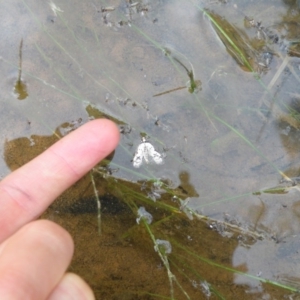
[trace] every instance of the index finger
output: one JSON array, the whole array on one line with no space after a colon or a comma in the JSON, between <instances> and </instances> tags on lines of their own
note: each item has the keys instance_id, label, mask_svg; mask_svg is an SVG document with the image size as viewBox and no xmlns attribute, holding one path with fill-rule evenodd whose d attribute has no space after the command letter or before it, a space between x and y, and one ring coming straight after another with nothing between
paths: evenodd
<instances>
[{"instance_id":1,"label":"index finger","mask_svg":"<svg viewBox=\"0 0 300 300\"><path fill-rule=\"evenodd\" d=\"M0 243L23 225L39 216L60 194L83 176L102 159L111 153L115 148L119 140L119 132L117 127L112 121L102 119L89 122L60 140L34 159L9 175L0 182Z\"/></svg>"}]
</instances>

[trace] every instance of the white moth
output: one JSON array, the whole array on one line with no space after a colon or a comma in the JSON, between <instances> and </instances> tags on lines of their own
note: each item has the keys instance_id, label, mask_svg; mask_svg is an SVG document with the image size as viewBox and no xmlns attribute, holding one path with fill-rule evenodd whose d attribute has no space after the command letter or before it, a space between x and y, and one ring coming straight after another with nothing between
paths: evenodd
<instances>
[{"instance_id":1,"label":"white moth","mask_svg":"<svg viewBox=\"0 0 300 300\"><path fill-rule=\"evenodd\" d=\"M135 168L139 168L142 164L144 160L147 164L153 162L157 164L162 164L163 162L163 158L161 154L156 151L154 147L151 143L147 142L145 138L142 138L142 143L138 146L133 159L133 165Z\"/></svg>"}]
</instances>

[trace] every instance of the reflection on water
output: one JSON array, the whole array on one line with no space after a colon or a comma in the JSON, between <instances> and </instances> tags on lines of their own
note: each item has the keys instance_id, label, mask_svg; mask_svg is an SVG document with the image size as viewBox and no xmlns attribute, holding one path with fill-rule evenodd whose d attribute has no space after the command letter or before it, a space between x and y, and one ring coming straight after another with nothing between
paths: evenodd
<instances>
[{"instance_id":1,"label":"reflection on water","mask_svg":"<svg viewBox=\"0 0 300 300\"><path fill-rule=\"evenodd\" d=\"M44 215L72 231L77 249L71 269L83 275L93 287L98 297L109 299L122 296L131 299L152 299L156 295L192 299L203 297L221 299L254 299L291 297L300 275L289 271L292 264L297 265L293 237L298 235L300 228L298 208L299 148L299 75L298 41L300 9L297 1L253 3L249 1L240 1L236 4L225 1L125 1L121 0L88 2L84 1L37 3L33 0L1 2L0 19L4 30L0 33L1 45L1 141L3 156L0 167L2 177L37 155L58 139L90 119L103 117L112 119L119 125L122 138L117 151L63 195ZM143 164L137 169L132 165L137 149L147 150L141 161L151 160L151 155L157 153L163 157L163 164ZM165 262L154 249L156 240L167 240L173 249ZM102 206L102 237L98 236L96 196L91 179L95 182ZM152 224L136 223L140 206L153 216ZM18 96L27 100L17 101L14 89ZM274 288L279 281L285 286ZM141 144L141 137L148 139ZM240 273L234 274L233 266Z\"/></svg>"}]
</instances>

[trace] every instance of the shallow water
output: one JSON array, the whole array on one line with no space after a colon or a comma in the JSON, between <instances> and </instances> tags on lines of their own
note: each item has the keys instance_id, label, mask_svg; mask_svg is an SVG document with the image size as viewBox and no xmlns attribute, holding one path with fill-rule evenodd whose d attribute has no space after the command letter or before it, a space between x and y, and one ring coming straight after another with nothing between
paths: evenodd
<instances>
[{"instance_id":1,"label":"shallow water","mask_svg":"<svg viewBox=\"0 0 300 300\"><path fill-rule=\"evenodd\" d=\"M33 0L0 2L1 31L1 75L0 98L2 107L1 124L2 129L0 171L2 177L37 155L58 139L93 118L106 117L118 122L122 135L120 145L104 164L100 165L53 204L44 216L61 224L73 234L77 250L70 269L79 273L90 283L99 299L154 299L159 296L171 297L166 269L154 247L150 231L156 239L170 240L173 250L168 257L170 269L191 299L270 299L298 299L295 290L299 288L298 245L300 222L298 180L288 180L299 176L299 77L298 38L300 10L296 1L267 1L255 4L251 1L168 1L67 1L39 3ZM134 168L132 161L142 138L146 139L164 159L164 164L144 164L139 168ZM145 224L136 225L137 209L143 205L155 218L148 230ZM98 235L97 208L91 177L96 184L102 204L101 236ZM15 89L19 79L29 95L20 101ZM187 298L174 281L174 298L179 299Z\"/></svg>"}]
</instances>

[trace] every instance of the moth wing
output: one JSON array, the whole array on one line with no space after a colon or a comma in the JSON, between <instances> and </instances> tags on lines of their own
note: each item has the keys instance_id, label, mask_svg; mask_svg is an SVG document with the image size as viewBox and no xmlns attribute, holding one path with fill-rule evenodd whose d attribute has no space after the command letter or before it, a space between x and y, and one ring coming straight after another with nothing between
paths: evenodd
<instances>
[{"instance_id":1,"label":"moth wing","mask_svg":"<svg viewBox=\"0 0 300 300\"><path fill-rule=\"evenodd\" d=\"M158 164L162 164L163 162L163 158L161 154L156 151L154 151L154 154L153 152L152 157L155 163Z\"/></svg>"},{"instance_id":2,"label":"moth wing","mask_svg":"<svg viewBox=\"0 0 300 300\"><path fill-rule=\"evenodd\" d=\"M144 155L144 148L143 144L140 144L137 149L135 155L133 159L133 165L135 168L139 168L142 164Z\"/></svg>"},{"instance_id":3,"label":"moth wing","mask_svg":"<svg viewBox=\"0 0 300 300\"><path fill-rule=\"evenodd\" d=\"M152 148L148 148L148 153L149 155L156 164L162 164L163 162L163 158L161 154L156 151L155 150L154 148L150 143L151 147Z\"/></svg>"},{"instance_id":4,"label":"moth wing","mask_svg":"<svg viewBox=\"0 0 300 300\"><path fill-rule=\"evenodd\" d=\"M136 154L133 159L133 165L135 168L139 168L142 164L143 159L142 156Z\"/></svg>"}]
</instances>

